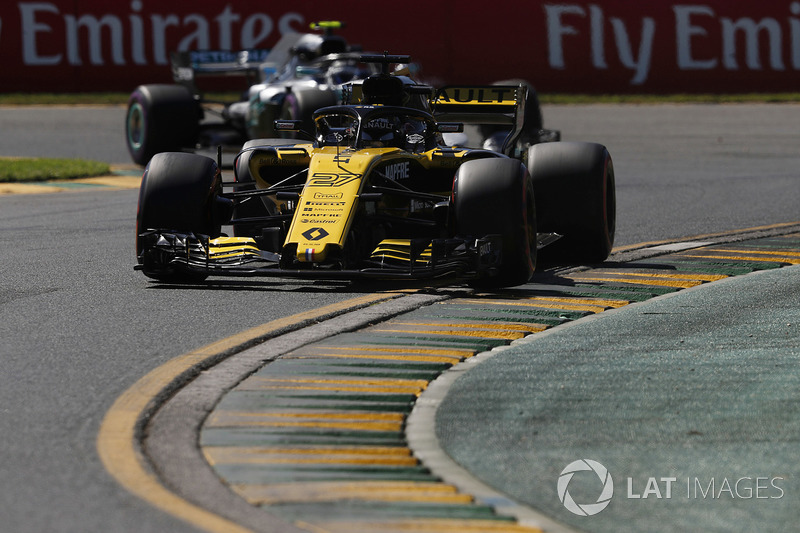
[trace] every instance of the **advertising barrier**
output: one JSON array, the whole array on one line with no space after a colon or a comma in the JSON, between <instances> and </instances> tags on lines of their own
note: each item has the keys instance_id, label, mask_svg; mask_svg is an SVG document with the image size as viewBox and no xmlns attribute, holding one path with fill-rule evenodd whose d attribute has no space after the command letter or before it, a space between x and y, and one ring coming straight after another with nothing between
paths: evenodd
<instances>
[{"instance_id":1,"label":"advertising barrier","mask_svg":"<svg viewBox=\"0 0 800 533\"><path fill-rule=\"evenodd\" d=\"M671 1L600 0L523 1L497 5L471 0L456 2L427 2L411 0L385 7L363 0L346 0L342 2L252 0L194 3L171 1L136 0L113 3L102 0L6 1L0 7L0 92L39 91L127 91L142 83L170 82L169 55L173 50L270 48L285 32L308 31L311 21L344 20L347 26L339 33L368 51L408 54L422 67L419 78L432 83L484 83L513 78L529 79L541 92L600 93L794 92L800 84L800 1L753 2L744 0Z\"/></svg>"}]
</instances>

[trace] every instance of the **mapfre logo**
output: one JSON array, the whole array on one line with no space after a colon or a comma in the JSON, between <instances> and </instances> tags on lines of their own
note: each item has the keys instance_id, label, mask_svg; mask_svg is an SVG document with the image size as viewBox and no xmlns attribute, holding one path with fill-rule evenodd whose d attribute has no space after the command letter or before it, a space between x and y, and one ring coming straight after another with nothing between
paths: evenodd
<instances>
[{"instance_id":1,"label":"mapfre logo","mask_svg":"<svg viewBox=\"0 0 800 533\"><path fill-rule=\"evenodd\" d=\"M613 496L614 487L611 475L603 465L596 461L588 459L582 459L570 463L560 474L557 484L558 497L565 508L574 514L582 516L590 516L598 514L608 506ZM575 473L582 471L591 471L595 473L602 483L602 490L595 503L578 504L572 497L568 489Z\"/></svg>"}]
</instances>

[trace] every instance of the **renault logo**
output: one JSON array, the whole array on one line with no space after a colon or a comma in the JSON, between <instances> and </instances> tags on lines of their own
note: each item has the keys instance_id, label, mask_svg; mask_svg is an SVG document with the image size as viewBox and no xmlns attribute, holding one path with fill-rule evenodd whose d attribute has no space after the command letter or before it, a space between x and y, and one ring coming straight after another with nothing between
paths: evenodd
<instances>
[{"instance_id":1,"label":"renault logo","mask_svg":"<svg viewBox=\"0 0 800 533\"><path fill-rule=\"evenodd\" d=\"M329 234L325 229L321 228L312 228L302 233L303 237L310 241L317 241L322 239L329 235Z\"/></svg>"}]
</instances>

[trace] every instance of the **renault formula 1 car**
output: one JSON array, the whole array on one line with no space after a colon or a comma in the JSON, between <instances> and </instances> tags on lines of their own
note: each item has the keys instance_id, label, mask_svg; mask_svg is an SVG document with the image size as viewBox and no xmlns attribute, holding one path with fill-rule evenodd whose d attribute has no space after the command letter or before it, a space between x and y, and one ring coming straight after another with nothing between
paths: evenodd
<instances>
[{"instance_id":1,"label":"renault formula 1 car","mask_svg":"<svg viewBox=\"0 0 800 533\"><path fill-rule=\"evenodd\" d=\"M144 171L137 217L137 269L161 282L197 282L211 275L347 279L356 278L421 279L451 276L484 287L515 286L531 280L540 247L549 261L584 263L602 262L610 252L614 238L615 216L614 170L607 149L598 143L540 142L553 136L544 130L536 140L524 125L526 86L447 87L437 91L388 74L387 64L408 62L407 56L383 56L362 58L383 64L383 73L347 86L347 104L322 108L314 113L315 132L306 132L312 140L263 139L248 142L235 159L235 181L223 183L218 163L202 155L167 152L154 156ZM443 145L443 135L463 131L465 123L501 125L509 131L500 151ZM301 121L276 121L277 129L298 131ZM232 226L233 237L222 234L222 226Z\"/></svg>"}]
</instances>

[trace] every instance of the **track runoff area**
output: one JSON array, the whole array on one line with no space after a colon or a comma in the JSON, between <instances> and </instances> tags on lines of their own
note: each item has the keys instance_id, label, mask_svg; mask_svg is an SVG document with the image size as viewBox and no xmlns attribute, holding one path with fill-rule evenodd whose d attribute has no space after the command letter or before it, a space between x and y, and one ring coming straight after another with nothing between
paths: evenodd
<instances>
[{"instance_id":1,"label":"track runoff area","mask_svg":"<svg viewBox=\"0 0 800 533\"><path fill-rule=\"evenodd\" d=\"M106 468L128 489L163 510L208 531L284 531L369 532L406 531L523 532L564 530L563 526L494 492L462 472L438 465L433 428L409 422L434 379L478 355L565 323L734 276L800 264L800 222L748 229L733 234L700 236L684 242L649 243L616 249L606 264L537 274L532 283L513 291L487 293L443 289L376 294L262 326L173 360L136 383L106 415L97 443ZM180 478L182 468L205 470L212 482L231 489L238 499L176 493L165 487L175 480L158 478L144 456L155 462L157 470ZM157 425L171 427L170 409L185 422L184 441L159 445ZM192 387L205 387L211 409L189 414L198 398ZM225 378L207 383L201 379L224 367ZM176 432L163 430L164 439L175 440ZM151 419L148 414L160 404L159 415ZM144 433L154 442L142 443Z\"/></svg>"}]
</instances>

